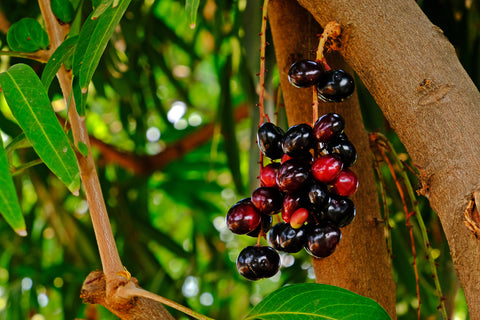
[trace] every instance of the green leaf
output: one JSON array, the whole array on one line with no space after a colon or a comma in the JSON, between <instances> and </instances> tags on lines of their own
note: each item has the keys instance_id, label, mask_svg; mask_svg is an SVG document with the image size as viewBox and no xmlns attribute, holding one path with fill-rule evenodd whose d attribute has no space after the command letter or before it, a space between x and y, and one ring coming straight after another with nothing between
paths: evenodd
<instances>
[{"instance_id":1,"label":"green leaf","mask_svg":"<svg viewBox=\"0 0 480 320\"><path fill-rule=\"evenodd\" d=\"M50 58L45 67L43 71L41 76L41 80L44 86L47 91L51 83L62 64L72 55L75 50L78 38L78 36L73 36L75 37L68 38L57 48Z\"/></svg>"},{"instance_id":2,"label":"green leaf","mask_svg":"<svg viewBox=\"0 0 480 320\"><path fill-rule=\"evenodd\" d=\"M110 38L119 22L126 10L131 0L121 0L116 7L109 7L96 19L93 18L94 11L86 21L80 32L78 45L73 57L74 95L78 113L83 116L86 103L86 99L88 91L88 86L91 80Z\"/></svg>"},{"instance_id":3,"label":"green leaf","mask_svg":"<svg viewBox=\"0 0 480 320\"><path fill-rule=\"evenodd\" d=\"M39 22L31 18L24 18L13 24L9 29L7 33L7 42L11 50L15 51L24 52L34 52L48 47L49 41L47 33L43 29L39 23Z\"/></svg>"},{"instance_id":4,"label":"green leaf","mask_svg":"<svg viewBox=\"0 0 480 320\"><path fill-rule=\"evenodd\" d=\"M71 2L68 0L51 0L51 7L52 11L57 18L61 21L65 23L70 23L73 19L75 15L75 11L73 7Z\"/></svg>"},{"instance_id":5,"label":"green leaf","mask_svg":"<svg viewBox=\"0 0 480 320\"><path fill-rule=\"evenodd\" d=\"M190 28L195 28L196 24L196 22L197 14L200 2L199 0L186 0L185 7L186 12L188 16L190 24Z\"/></svg>"},{"instance_id":6,"label":"green leaf","mask_svg":"<svg viewBox=\"0 0 480 320\"><path fill-rule=\"evenodd\" d=\"M311 284L296 284L283 287L273 292L252 309L244 320L257 319L267 320L272 319L304 320L308 319L327 319L331 320L350 319L386 320L391 319L385 310L375 301L357 294L345 289L329 285L309 283Z\"/></svg>"},{"instance_id":7,"label":"green leaf","mask_svg":"<svg viewBox=\"0 0 480 320\"><path fill-rule=\"evenodd\" d=\"M65 133L59 123L54 112L45 89L33 69L25 64L16 64L0 75L0 86L4 92L5 98L14 116L38 155L50 169L68 188L74 195L80 187L79 170L74 152Z\"/></svg>"},{"instance_id":8,"label":"green leaf","mask_svg":"<svg viewBox=\"0 0 480 320\"><path fill-rule=\"evenodd\" d=\"M20 235L25 236L27 235L24 217L23 217L16 191L10 171L8 162L2 139L0 139L0 183L2 187L0 189L0 212L11 227Z\"/></svg>"},{"instance_id":9,"label":"green leaf","mask_svg":"<svg viewBox=\"0 0 480 320\"><path fill-rule=\"evenodd\" d=\"M96 6L94 11L91 16L92 21L93 20L96 19L100 16L111 6L112 6L113 0L102 0L100 4Z\"/></svg>"},{"instance_id":10,"label":"green leaf","mask_svg":"<svg viewBox=\"0 0 480 320\"><path fill-rule=\"evenodd\" d=\"M230 86L230 81L232 69L232 56L229 55L223 67L220 82L221 80L221 90L219 102L219 113L221 124L221 132L224 139L224 144L228 165L232 175L237 191L242 195L244 191L240 167L240 162L239 149L236 134L236 127L234 117L234 113L232 105L232 101Z\"/></svg>"}]
</instances>

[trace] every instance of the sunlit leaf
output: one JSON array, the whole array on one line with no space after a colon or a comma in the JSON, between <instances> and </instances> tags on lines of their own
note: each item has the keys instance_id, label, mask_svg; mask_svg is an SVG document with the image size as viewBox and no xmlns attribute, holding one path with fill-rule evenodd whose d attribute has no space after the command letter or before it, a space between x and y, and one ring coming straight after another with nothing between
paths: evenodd
<instances>
[{"instance_id":1,"label":"sunlit leaf","mask_svg":"<svg viewBox=\"0 0 480 320\"><path fill-rule=\"evenodd\" d=\"M77 41L78 41L78 36L73 36L75 37L68 38L57 48L50 58L45 67L43 71L41 76L41 80L47 90L55 76L58 71L63 63L72 55L75 50Z\"/></svg>"},{"instance_id":2,"label":"sunlit leaf","mask_svg":"<svg viewBox=\"0 0 480 320\"><path fill-rule=\"evenodd\" d=\"M7 42L11 50L15 51L24 52L34 52L43 49L47 48L49 41L47 33L44 31L39 22L34 19L30 18L24 18L13 24L9 29L7 33Z\"/></svg>"},{"instance_id":3,"label":"sunlit leaf","mask_svg":"<svg viewBox=\"0 0 480 320\"><path fill-rule=\"evenodd\" d=\"M11 227L20 235L26 236L26 228L16 191L10 171L8 162L2 139L0 139L0 183L2 187L0 189L0 212Z\"/></svg>"},{"instance_id":4,"label":"sunlit leaf","mask_svg":"<svg viewBox=\"0 0 480 320\"><path fill-rule=\"evenodd\" d=\"M199 8L200 0L186 0L185 7L186 12L188 16L190 24L191 29L195 28L197 16L198 8Z\"/></svg>"},{"instance_id":5,"label":"sunlit leaf","mask_svg":"<svg viewBox=\"0 0 480 320\"><path fill-rule=\"evenodd\" d=\"M79 170L74 152L65 133L60 125L51 105L44 87L40 80L32 69L28 66L24 64L16 64L0 75L0 85L5 95L5 98L14 116L35 150L39 156L50 169L68 188L71 192L76 193L80 187Z\"/></svg>"},{"instance_id":6,"label":"sunlit leaf","mask_svg":"<svg viewBox=\"0 0 480 320\"><path fill-rule=\"evenodd\" d=\"M91 80L109 40L120 20L124 14L131 0L123 0L118 3L118 6L107 8L97 19L93 19L93 13L89 16L81 30L77 47L74 54L73 63L74 85L74 96L79 114L83 116L88 90L88 86Z\"/></svg>"},{"instance_id":7,"label":"sunlit leaf","mask_svg":"<svg viewBox=\"0 0 480 320\"><path fill-rule=\"evenodd\" d=\"M329 285L309 283L310 284L296 284L283 287L275 291L262 300L259 304L255 306L244 320L262 319L260 320L279 319L299 320L316 319L327 319L332 320L351 319L386 320L391 319L385 310L375 301L357 294L345 289Z\"/></svg>"}]
</instances>

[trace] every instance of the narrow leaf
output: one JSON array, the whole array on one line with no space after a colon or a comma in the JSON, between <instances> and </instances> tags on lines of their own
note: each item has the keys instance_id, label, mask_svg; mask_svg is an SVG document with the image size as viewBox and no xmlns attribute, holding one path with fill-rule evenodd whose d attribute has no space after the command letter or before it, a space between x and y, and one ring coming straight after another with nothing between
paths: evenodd
<instances>
[{"instance_id":1,"label":"narrow leaf","mask_svg":"<svg viewBox=\"0 0 480 320\"><path fill-rule=\"evenodd\" d=\"M121 0L116 7L108 7L97 19L93 19L95 12L92 13L86 21L80 32L78 45L75 51L73 60L74 88L74 97L79 114L83 115L86 102L86 98L88 91L88 86L91 80L109 40L120 20L124 14L131 0Z\"/></svg>"},{"instance_id":2,"label":"narrow leaf","mask_svg":"<svg viewBox=\"0 0 480 320\"><path fill-rule=\"evenodd\" d=\"M221 132L224 139L225 149L228 165L232 175L237 190L241 195L244 190L240 168L240 162L239 149L236 134L236 127L233 113L231 92L230 87L230 77L232 70L232 56L229 55L223 67L221 78L221 90L219 102L219 113L221 124Z\"/></svg>"},{"instance_id":3,"label":"narrow leaf","mask_svg":"<svg viewBox=\"0 0 480 320\"><path fill-rule=\"evenodd\" d=\"M190 28L194 29L196 25L196 20L199 6L200 2L199 0L186 0L185 7L186 12L188 16L190 24Z\"/></svg>"},{"instance_id":4,"label":"narrow leaf","mask_svg":"<svg viewBox=\"0 0 480 320\"><path fill-rule=\"evenodd\" d=\"M0 212L8 223L19 235L26 236L27 233L24 219L19 202L16 191L10 171L8 162L2 139L0 139L0 183L2 187L0 189Z\"/></svg>"},{"instance_id":5,"label":"narrow leaf","mask_svg":"<svg viewBox=\"0 0 480 320\"><path fill-rule=\"evenodd\" d=\"M73 36L75 37L68 38L57 48L50 58L45 67L43 71L41 76L41 80L44 86L47 91L51 83L61 66L65 61L69 59L75 50L78 38L78 36Z\"/></svg>"},{"instance_id":6,"label":"narrow leaf","mask_svg":"<svg viewBox=\"0 0 480 320\"><path fill-rule=\"evenodd\" d=\"M278 319L301 320L312 319L327 319L331 320L352 319L387 320L391 319L385 310L375 301L357 294L345 289L333 286L321 284L310 283L308 284L297 284L283 287L273 292L252 309L244 320L248 320L259 319L263 320Z\"/></svg>"},{"instance_id":7,"label":"narrow leaf","mask_svg":"<svg viewBox=\"0 0 480 320\"><path fill-rule=\"evenodd\" d=\"M80 186L79 171L74 152L65 133L60 125L52 108L46 91L41 82L33 70L28 66L24 64L16 64L0 75L0 86L4 92L5 98L14 116L38 155L50 169L68 188L73 193L77 193Z\"/></svg>"},{"instance_id":8,"label":"narrow leaf","mask_svg":"<svg viewBox=\"0 0 480 320\"><path fill-rule=\"evenodd\" d=\"M15 51L24 52L34 52L43 49L47 48L49 42L47 33L44 31L39 22L34 19L30 18L24 18L13 24L9 29L7 33L7 42L11 50Z\"/></svg>"}]
</instances>

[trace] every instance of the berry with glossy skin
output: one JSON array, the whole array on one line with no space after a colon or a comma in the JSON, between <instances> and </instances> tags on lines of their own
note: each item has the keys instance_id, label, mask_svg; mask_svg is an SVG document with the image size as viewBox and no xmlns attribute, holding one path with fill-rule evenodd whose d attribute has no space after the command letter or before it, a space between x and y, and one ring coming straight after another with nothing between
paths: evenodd
<instances>
[{"instance_id":1,"label":"berry with glossy skin","mask_svg":"<svg viewBox=\"0 0 480 320\"><path fill-rule=\"evenodd\" d=\"M290 219L290 224L292 228L297 229L303 226L305 223L309 218L309 211L305 208L300 208L296 210L295 210L291 216Z\"/></svg>"},{"instance_id":2,"label":"berry with glossy skin","mask_svg":"<svg viewBox=\"0 0 480 320\"><path fill-rule=\"evenodd\" d=\"M309 150L313 147L314 143L313 129L309 124L305 124L305 123L292 126L287 131L284 136L282 147L284 153L292 157L296 157L309 153Z\"/></svg>"},{"instance_id":3,"label":"berry with glossy skin","mask_svg":"<svg viewBox=\"0 0 480 320\"><path fill-rule=\"evenodd\" d=\"M259 178L261 186L268 187L275 187L277 186L276 181L276 179L279 166L280 168L280 163L276 163L272 162L261 169Z\"/></svg>"},{"instance_id":4,"label":"berry with glossy skin","mask_svg":"<svg viewBox=\"0 0 480 320\"><path fill-rule=\"evenodd\" d=\"M329 202L326 208L325 217L329 221L340 228L344 227L350 224L353 220L356 214L356 209L354 204L352 200L346 197L331 195Z\"/></svg>"},{"instance_id":5,"label":"berry with glossy skin","mask_svg":"<svg viewBox=\"0 0 480 320\"><path fill-rule=\"evenodd\" d=\"M303 161L295 159L285 161L280 167L278 171L277 178L277 184L280 190L289 193L297 190L301 188L306 185L309 180L310 176L310 163Z\"/></svg>"},{"instance_id":6,"label":"berry with glossy skin","mask_svg":"<svg viewBox=\"0 0 480 320\"><path fill-rule=\"evenodd\" d=\"M304 192L298 191L300 192L289 193L291 194L286 194L284 198L282 210L282 219L289 224L291 215L298 209L307 205L308 204L308 200Z\"/></svg>"},{"instance_id":7,"label":"berry with glossy skin","mask_svg":"<svg viewBox=\"0 0 480 320\"><path fill-rule=\"evenodd\" d=\"M332 192L338 195L347 197L355 193L358 187L358 179L355 173L348 169L343 169L340 173L332 182Z\"/></svg>"},{"instance_id":8,"label":"berry with glossy skin","mask_svg":"<svg viewBox=\"0 0 480 320\"><path fill-rule=\"evenodd\" d=\"M316 85L318 97L322 100L328 102L340 102L351 96L350 95L354 92L355 86L353 78L350 74L341 69L339 70L331 70L323 73Z\"/></svg>"},{"instance_id":9,"label":"berry with glossy skin","mask_svg":"<svg viewBox=\"0 0 480 320\"><path fill-rule=\"evenodd\" d=\"M323 258L328 256L332 254L335 250L337 246L341 239L342 235L340 229L335 226L331 224L322 224L311 227L307 232L305 248L307 252L311 255L316 258Z\"/></svg>"},{"instance_id":10,"label":"berry with glossy skin","mask_svg":"<svg viewBox=\"0 0 480 320\"><path fill-rule=\"evenodd\" d=\"M303 227L296 229L292 228L289 223L281 222L273 226L268 234L268 238L269 242L275 250L291 253L299 252L303 248L305 244L305 240L306 236L305 227Z\"/></svg>"},{"instance_id":11,"label":"berry with glossy skin","mask_svg":"<svg viewBox=\"0 0 480 320\"><path fill-rule=\"evenodd\" d=\"M329 197L328 187L324 184L320 182L316 182L311 185L308 193L309 199L311 204L319 208L323 208L328 203Z\"/></svg>"},{"instance_id":12,"label":"berry with glossy skin","mask_svg":"<svg viewBox=\"0 0 480 320\"><path fill-rule=\"evenodd\" d=\"M261 214L261 222L258 227L254 230L246 234L248 236L252 237L257 238L260 233L262 228L265 235L272 226L273 219L274 218L270 215Z\"/></svg>"},{"instance_id":13,"label":"berry with glossy skin","mask_svg":"<svg viewBox=\"0 0 480 320\"><path fill-rule=\"evenodd\" d=\"M283 154L282 143L284 132L281 128L276 126L273 123L267 122L261 125L258 130L257 135L257 140L258 146L262 153L269 158L273 160L281 158Z\"/></svg>"},{"instance_id":14,"label":"berry with glossy skin","mask_svg":"<svg viewBox=\"0 0 480 320\"><path fill-rule=\"evenodd\" d=\"M336 155L332 155L328 155L322 156L316 159L313 164L311 168L312 174L315 179L320 182L327 184L333 181L339 174L343 168L343 163L340 157Z\"/></svg>"},{"instance_id":15,"label":"berry with glossy skin","mask_svg":"<svg viewBox=\"0 0 480 320\"><path fill-rule=\"evenodd\" d=\"M336 154L341 158L345 168L352 166L356 162L357 158L357 154L356 150L354 146L348 139L344 134L343 134L338 137L332 140L327 143L325 148L327 153L332 154Z\"/></svg>"},{"instance_id":16,"label":"berry with glossy skin","mask_svg":"<svg viewBox=\"0 0 480 320\"><path fill-rule=\"evenodd\" d=\"M227 213L226 218L226 222L227 226L233 233L238 234L245 234L251 232L257 228L261 221L261 216L258 210L251 202L249 198L241 200L232 206Z\"/></svg>"},{"instance_id":17,"label":"berry with glossy skin","mask_svg":"<svg viewBox=\"0 0 480 320\"><path fill-rule=\"evenodd\" d=\"M330 140L334 137L344 132L345 125L345 121L339 114L335 113L329 113L320 117L315 123L313 129L313 133L318 142L325 142Z\"/></svg>"},{"instance_id":18,"label":"berry with glossy skin","mask_svg":"<svg viewBox=\"0 0 480 320\"><path fill-rule=\"evenodd\" d=\"M283 197L281 193L278 189L271 187L259 187L253 191L251 196L251 200L254 206L258 209L260 213L271 215L275 214L281 210L283 203Z\"/></svg>"},{"instance_id":19,"label":"berry with glossy skin","mask_svg":"<svg viewBox=\"0 0 480 320\"><path fill-rule=\"evenodd\" d=\"M312 86L317 83L324 71L322 66L316 62L311 60L300 60L291 65L288 74L288 79L290 83L296 87L300 88L304 88Z\"/></svg>"},{"instance_id":20,"label":"berry with glossy skin","mask_svg":"<svg viewBox=\"0 0 480 320\"><path fill-rule=\"evenodd\" d=\"M262 278L268 278L274 276L278 272L280 265L280 258L277 252L272 247L266 246L248 246L240 252L236 262L238 272L244 277L250 280L258 280Z\"/></svg>"}]
</instances>

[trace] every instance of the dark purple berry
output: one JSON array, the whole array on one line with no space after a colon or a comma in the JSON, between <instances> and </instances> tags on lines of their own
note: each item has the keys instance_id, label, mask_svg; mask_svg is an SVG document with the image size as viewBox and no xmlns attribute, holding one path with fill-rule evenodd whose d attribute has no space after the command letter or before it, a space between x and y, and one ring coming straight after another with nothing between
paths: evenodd
<instances>
[{"instance_id":1,"label":"dark purple berry","mask_svg":"<svg viewBox=\"0 0 480 320\"><path fill-rule=\"evenodd\" d=\"M280 222L273 226L268 235L268 239L273 248L279 251L282 251L290 253L294 253L299 252L303 248L305 244L305 240L306 236L305 227L303 227L296 229L292 228L289 223Z\"/></svg>"},{"instance_id":2,"label":"dark purple berry","mask_svg":"<svg viewBox=\"0 0 480 320\"><path fill-rule=\"evenodd\" d=\"M313 147L314 143L313 130L311 126L307 124L299 124L293 126L288 129L284 136L282 147L284 153L292 157L296 157L310 152L308 151Z\"/></svg>"},{"instance_id":3,"label":"dark purple berry","mask_svg":"<svg viewBox=\"0 0 480 320\"><path fill-rule=\"evenodd\" d=\"M277 189L272 187L259 187L254 190L251 196L251 200L253 204L261 213L271 215L278 213L281 209L283 204L283 196L281 192Z\"/></svg>"},{"instance_id":4,"label":"dark purple berry","mask_svg":"<svg viewBox=\"0 0 480 320\"><path fill-rule=\"evenodd\" d=\"M296 62L292 64L289 70L288 75L289 82L296 87L300 88L304 88L312 86L317 83L324 71L322 66L316 62L311 60L302 60Z\"/></svg>"},{"instance_id":5,"label":"dark purple berry","mask_svg":"<svg viewBox=\"0 0 480 320\"><path fill-rule=\"evenodd\" d=\"M268 278L274 276L278 272L280 265L280 258L277 252L272 247L264 246L246 246L240 253L237 259L237 270L242 276L250 280L258 280L262 278Z\"/></svg>"},{"instance_id":6,"label":"dark purple berry","mask_svg":"<svg viewBox=\"0 0 480 320\"><path fill-rule=\"evenodd\" d=\"M335 226L331 224L321 224L311 227L307 232L305 248L308 253L314 257L319 258L327 257L333 253L341 239L342 235L340 229Z\"/></svg>"},{"instance_id":7,"label":"dark purple berry","mask_svg":"<svg viewBox=\"0 0 480 320\"><path fill-rule=\"evenodd\" d=\"M284 132L281 128L276 126L273 123L267 122L261 125L258 130L257 137L257 141L259 148L264 155L273 160L276 159L280 159L283 154L282 143Z\"/></svg>"},{"instance_id":8,"label":"dark purple berry","mask_svg":"<svg viewBox=\"0 0 480 320\"><path fill-rule=\"evenodd\" d=\"M241 200L232 206L227 213L226 218L226 222L227 226L233 233L238 234L245 234L250 232L256 229L259 225L261 221L261 216L258 210L251 202L249 198Z\"/></svg>"},{"instance_id":9,"label":"dark purple berry","mask_svg":"<svg viewBox=\"0 0 480 320\"><path fill-rule=\"evenodd\" d=\"M322 100L328 102L340 102L344 100L350 96L354 91L355 87L353 77L348 73L343 70L331 70L322 74L322 75L316 85L318 97Z\"/></svg>"},{"instance_id":10,"label":"dark purple berry","mask_svg":"<svg viewBox=\"0 0 480 320\"><path fill-rule=\"evenodd\" d=\"M311 204L319 208L323 208L328 203L329 197L328 187L324 184L320 182L314 182L310 187L308 195Z\"/></svg>"},{"instance_id":11,"label":"dark purple berry","mask_svg":"<svg viewBox=\"0 0 480 320\"><path fill-rule=\"evenodd\" d=\"M356 214L356 209L353 201L349 198L335 195L331 195L325 213L325 218L335 225L341 228L346 226L350 224L353 220Z\"/></svg>"},{"instance_id":12,"label":"dark purple berry","mask_svg":"<svg viewBox=\"0 0 480 320\"><path fill-rule=\"evenodd\" d=\"M310 163L295 159L291 159L284 162L280 167L277 176L277 184L280 190L289 193L297 190L301 188L306 185L309 180L310 176Z\"/></svg>"},{"instance_id":13,"label":"dark purple berry","mask_svg":"<svg viewBox=\"0 0 480 320\"><path fill-rule=\"evenodd\" d=\"M318 142L325 142L330 140L334 137L343 133L345 127L345 123L343 118L339 114L335 113L329 113L320 117L315 123L313 129L313 133Z\"/></svg>"}]
</instances>

